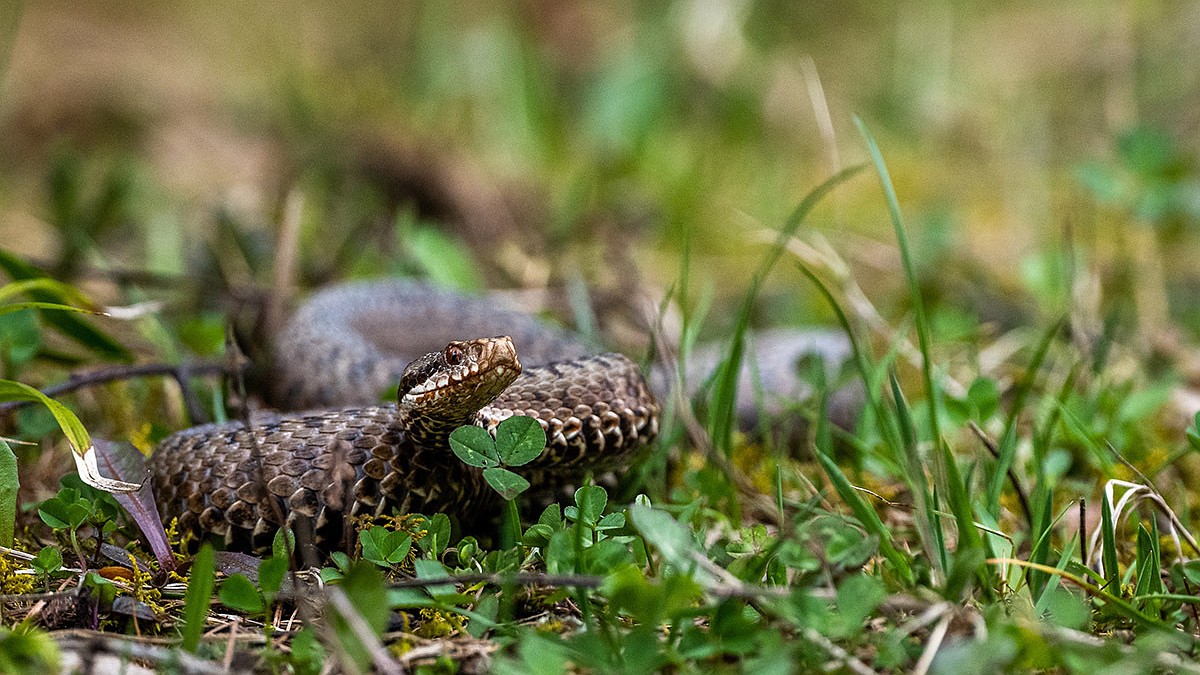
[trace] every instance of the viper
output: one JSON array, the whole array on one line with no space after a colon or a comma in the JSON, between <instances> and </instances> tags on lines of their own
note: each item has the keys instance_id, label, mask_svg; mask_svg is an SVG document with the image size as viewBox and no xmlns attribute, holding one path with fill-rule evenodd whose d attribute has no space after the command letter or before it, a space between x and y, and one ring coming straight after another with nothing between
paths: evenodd
<instances>
[{"instance_id":1,"label":"viper","mask_svg":"<svg viewBox=\"0 0 1200 675\"><path fill-rule=\"evenodd\" d=\"M581 339L519 312L498 308L494 301L399 281L339 285L318 293L296 311L278 336L269 390L277 406L295 411L256 417L249 426L239 422L199 426L165 438L148 461L155 498L164 520L177 519L179 529L198 538L221 538L229 550L265 550L282 524L294 530L298 542L320 553L352 547L356 515L445 512L467 522L495 512L498 498L476 469L461 462L449 449L448 436L457 426L475 424L491 431L505 418L522 414L538 420L549 440L541 456L519 470L536 490L552 490L590 472L620 466L655 440L661 408L636 364L620 353L594 354ZM398 386L395 403L375 403L389 386Z\"/></svg>"}]
</instances>

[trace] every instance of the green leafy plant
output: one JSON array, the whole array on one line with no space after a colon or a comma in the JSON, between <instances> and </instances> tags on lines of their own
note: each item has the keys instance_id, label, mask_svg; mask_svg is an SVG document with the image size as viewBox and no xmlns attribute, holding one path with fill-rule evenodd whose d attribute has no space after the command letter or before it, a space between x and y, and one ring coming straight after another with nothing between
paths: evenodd
<instances>
[{"instance_id":1,"label":"green leafy plant","mask_svg":"<svg viewBox=\"0 0 1200 675\"><path fill-rule=\"evenodd\" d=\"M289 561L287 557L272 556L259 563L257 576L258 580L257 585L244 574L234 574L225 579L220 588L218 596L222 603L232 608L252 614L265 617L272 607L275 597L282 586L283 580L289 568ZM268 631L271 624L267 621Z\"/></svg>"},{"instance_id":2,"label":"green leafy plant","mask_svg":"<svg viewBox=\"0 0 1200 675\"><path fill-rule=\"evenodd\" d=\"M87 558L78 537L79 530L85 525L93 525L101 537L109 535L116 530L119 507L110 495L93 489L80 482L78 477L69 475L63 478L63 486L55 497L50 498L38 504L38 514L41 520L57 532L65 534L78 558L80 565L87 568Z\"/></svg>"},{"instance_id":3,"label":"green leafy plant","mask_svg":"<svg viewBox=\"0 0 1200 675\"><path fill-rule=\"evenodd\" d=\"M537 458L546 446L545 432L536 419L524 416L514 416L500 422L496 427L494 440L485 429L475 426L464 426L452 431L449 443L456 456L466 464L483 469L483 477L505 502L505 518L501 539L504 548L510 548L515 543L520 530L519 515L516 498L531 486L527 480L505 467L517 467L525 465Z\"/></svg>"},{"instance_id":4,"label":"green leafy plant","mask_svg":"<svg viewBox=\"0 0 1200 675\"><path fill-rule=\"evenodd\" d=\"M61 551L55 546L45 546L38 553L30 562L31 567L41 575L44 581L46 591L49 592L51 576L62 568L63 564L63 559Z\"/></svg>"},{"instance_id":5,"label":"green leafy plant","mask_svg":"<svg viewBox=\"0 0 1200 675\"><path fill-rule=\"evenodd\" d=\"M413 540L411 535L402 531L393 531L380 526L375 526L359 532L359 538L362 548L362 555L364 559L384 568L390 569L396 567L408 557L412 549Z\"/></svg>"}]
</instances>

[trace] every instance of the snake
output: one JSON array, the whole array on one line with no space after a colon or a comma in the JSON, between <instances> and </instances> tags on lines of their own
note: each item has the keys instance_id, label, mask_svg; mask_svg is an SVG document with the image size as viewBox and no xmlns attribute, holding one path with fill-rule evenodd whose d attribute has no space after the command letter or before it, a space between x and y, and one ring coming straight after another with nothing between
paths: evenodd
<instances>
[{"instance_id":1,"label":"snake","mask_svg":"<svg viewBox=\"0 0 1200 675\"><path fill-rule=\"evenodd\" d=\"M450 433L459 426L476 425L494 435L501 421L520 414L535 419L547 435L546 448L532 462L513 469L529 482L532 491L553 491L591 473L621 468L655 441L661 407L637 364L621 353L599 353L578 336L519 311L500 307L493 298L461 294L403 280L337 284L313 294L284 324L277 337L266 392L280 412L183 430L164 439L146 462L160 516L192 540L217 539L229 550L262 553L282 526L293 530L298 544L314 556L353 548L359 520L397 513L448 514L472 523L499 512L499 495L488 484L481 469L460 461L449 446ZM381 393L395 386L395 402L381 402Z\"/></svg>"}]
</instances>

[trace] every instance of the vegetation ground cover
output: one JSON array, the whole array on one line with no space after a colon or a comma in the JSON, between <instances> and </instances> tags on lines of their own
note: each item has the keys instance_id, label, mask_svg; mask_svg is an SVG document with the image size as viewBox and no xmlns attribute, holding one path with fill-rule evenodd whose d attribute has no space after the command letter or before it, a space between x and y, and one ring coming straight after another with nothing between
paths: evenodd
<instances>
[{"instance_id":1,"label":"vegetation ground cover","mask_svg":"<svg viewBox=\"0 0 1200 675\"><path fill-rule=\"evenodd\" d=\"M10 13L3 110L0 234L0 406L0 590L4 594L0 670L23 670L91 655L181 672L374 670L902 672L1198 670L1193 478L1200 441L1195 390L1197 178L1186 36L1173 31L1195 13L1184 6L905 3L833 13L762 1L742 3L515 4L469 10L433 3L401 8L362 5L352 18L303 4L253 10L19 5ZM187 546L172 530L146 534L146 506L61 473L90 457L110 476L121 455L105 438L147 452L167 433L202 421L232 419L261 386L270 333L297 294L342 278L414 276L461 289L509 288L536 310L640 358L673 364L713 340L724 358L697 397L667 396L661 441L615 486L583 485L571 498L512 525L523 491L505 472L527 454L520 441L461 440L512 506L495 537L461 537L445 514L403 514L361 527L359 549L307 574L295 569L284 537L263 562ZM753 354L756 329L797 323L834 325L853 340L853 357L837 372L802 363L813 396L786 403L779 419L805 422L740 431L735 419L736 365ZM848 388L862 391L855 423L839 428L826 412Z\"/></svg>"}]
</instances>

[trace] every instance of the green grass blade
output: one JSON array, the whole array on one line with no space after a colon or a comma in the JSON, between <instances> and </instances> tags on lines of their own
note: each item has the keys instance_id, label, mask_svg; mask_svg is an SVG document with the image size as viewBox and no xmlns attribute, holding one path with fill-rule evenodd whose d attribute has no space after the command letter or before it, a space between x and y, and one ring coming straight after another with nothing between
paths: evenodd
<instances>
[{"instance_id":1,"label":"green grass blade","mask_svg":"<svg viewBox=\"0 0 1200 675\"><path fill-rule=\"evenodd\" d=\"M19 482L16 457L10 447L4 440L0 438L0 546L11 548L13 544Z\"/></svg>"},{"instance_id":2,"label":"green grass blade","mask_svg":"<svg viewBox=\"0 0 1200 675\"><path fill-rule=\"evenodd\" d=\"M944 569L946 560L944 538L940 536L940 524L931 509L930 487L918 459L915 468L905 460L910 456L904 449L905 445L898 424L891 423L892 415L888 414L880 395L879 379L846 314L826 284L815 273L802 263L798 263L798 268L813 284L829 305L850 342L855 365L864 384L868 408L874 416L886 445L892 450L891 464L907 481L916 501L915 523L922 546L928 559L939 569ZM879 373L891 373L891 369L880 366ZM895 353L890 351L886 364Z\"/></svg>"},{"instance_id":3,"label":"green grass blade","mask_svg":"<svg viewBox=\"0 0 1200 675\"><path fill-rule=\"evenodd\" d=\"M1044 490L1042 504L1035 517L1035 523L1031 537L1034 541L1029 557L1032 562L1043 565L1049 561L1052 520L1052 491ZM1044 594L1049 577L1046 573L1035 569L1029 571L1028 577L1030 589L1033 597L1039 597Z\"/></svg>"},{"instance_id":4,"label":"green grass blade","mask_svg":"<svg viewBox=\"0 0 1200 675\"><path fill-rule=\"evenodd\" d=\"M71 285L48 278L43 277L11 282L0 287L0 302L4 302L19 295L39 291L44 291L51 294L64 301L87 308L97 309L86 295Z\"/></svg>"},{"instance_id":5,"label":"green grass blade","mask_svg":"<svg viewBox=\"0 0 1200 675\"><path fill-rule=\"evenodd\" d=\"M1032 391L1054 338L1061 330L1064 323L1064 319L1059 319L1043 336L1035 351L1026 376L1015 390L1003 432L997 447L998 455L986 495L986 507L995 517L999 517L1001 493L1007 478L1007 473L1014 460L1017 446L1016 439L1016 424L1028 398Z\"/></svg>"},{"instance_id":6,"label":"green grass blade","mask_svg":"<svg viewBox=\"0 0 1200 675\"><path fill-rule=\"evenodd\" d=\"M1116 553L1115 530L1110 502L1106 495L1101 501L1102 516L1101 521L1102 558L1106 588L1113 593L1119 593L1121 585L1118 563Z\"/></svg>"},{"instance_id":7,"label":"green grass blade","mask_svg":"<svg viewBox=\"0 0 1200 675\"><path fill-rule=\"evenodd\" d=\"M115 360L126 361L132 360L132 354L116 340L73 313L50 312L43 315L44 320L66 337L91 350L102 357ZM15 281L23 281L44 278L41 272L28 263L7 251L0 249L0 269ZM28 294L33 300L41 302L54 302L59 299L55 294L42 289L32 289Z\"/></svg>"},{"instance_id":8,"label":"green grass blade","mask_svg":"<svg viewBox=\"0 0 1200 675\"><path fill-rule=\"evenodd\" d=\"M879 540L880 553L892 564L901 579L910 585L914 580L913 572L906 557L895 547L891 533L883 523L873 508L867 503L853 486L825 449L818 447L815 454L823 469L830 480L839 496L847 505L869 533L876 536Z\"/></svg>"},{"instance_id":9,"label":"green grass blade","mask_svg":"<svg viewBox=\"0 0 1200 675\"><path fill-rule=\"evenodd\" d=\"M184 615L184 626L182 632L182 648L186 651L194 653L198 647L212 599L215 582L214 571L214 553L210 544L204 544L194 559L185 596Z\"/></svg>"},{"instance_id":10,"label":"green grass blade","mask_svg":"<svg viewBox=\"0 0 1200 675\"><path fill-rule=\"evenodd\" d=\"M745 335L754 303L765 279L786 248L786 244L816 205L835 187L857 174L865 166L857 165L840 171L809 192L792 213L779 232L775 241L761 263L741 304L732 333L732 338L725 358L718 369L711 397L710 418L710 433L716 446L727 454L732 450L732 433L735 426L735 412L737 384L745 349Z\"/></svg>"},{"instance_id":11,"label":"green grass blade","mask_svg":"<svg viewBox=\"0 0 1200 675\"><path fill-rule=\"evenodd\" d=\"M922 372L929 402L930 412L929 418L931 438L937 446L941 444L941 435L938 411L939 391L935 388L932 373L931 344L930 331L901 215L897 196L879 146L863 121L856 116L855 122L868 147L875 170L881 181L893 226L896 234L914 313L919 345L922 356Z\"/></svg>"},{"instance_id":12,"label":"green grass blade","mask_svg":"<svg viewBox=\"0 0 1200 675\"><path fill-rule=\"evenodd\" d=\"M104 312L67 305L59 303L35 301L27 301L25 302L9 303L4 305L0 305L0 315L2 315L22 310L33 309L62 311L98 315L104 315Z\"/></svg>"}]
</instances>

